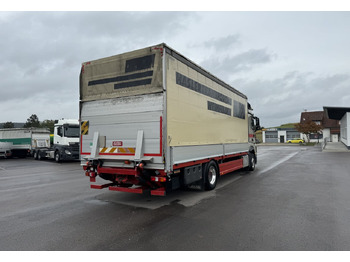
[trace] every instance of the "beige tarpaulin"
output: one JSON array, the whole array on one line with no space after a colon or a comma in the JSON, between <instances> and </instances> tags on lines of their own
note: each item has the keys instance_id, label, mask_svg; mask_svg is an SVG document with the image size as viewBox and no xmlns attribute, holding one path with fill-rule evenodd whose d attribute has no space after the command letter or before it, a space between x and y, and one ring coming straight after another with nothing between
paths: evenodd
<instances>
[{"instance_id":1,"label":"beige tarpaulin","mask_svg":"<svg viewBox=\"0 0 350 262\"><path fill-rule=\"evenodd\" d=\"M118 55L100 59L83 63L80 76L80 101L86 101L97 100L136 95L162 92L162 54L163 50L162 45L158 45Z\"/></svg>"}]
</instances>

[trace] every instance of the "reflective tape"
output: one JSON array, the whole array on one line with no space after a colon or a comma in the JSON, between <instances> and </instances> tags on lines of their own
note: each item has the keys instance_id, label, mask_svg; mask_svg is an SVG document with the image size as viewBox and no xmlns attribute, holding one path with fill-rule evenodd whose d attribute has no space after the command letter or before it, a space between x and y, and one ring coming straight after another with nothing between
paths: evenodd
<instances>
[{"instance_id":1,"label":"reflective tape","mask_svg":"<svg viewBox=\"0 0 350 262\"><path fill-rule=\"evenodd\" d=\"M99 152L102 153L120 153L135 154L135 148L131 148L117 147L119 148L115 147L103 147L105 148L101 148Z\"/></svg>"}]
</instances>

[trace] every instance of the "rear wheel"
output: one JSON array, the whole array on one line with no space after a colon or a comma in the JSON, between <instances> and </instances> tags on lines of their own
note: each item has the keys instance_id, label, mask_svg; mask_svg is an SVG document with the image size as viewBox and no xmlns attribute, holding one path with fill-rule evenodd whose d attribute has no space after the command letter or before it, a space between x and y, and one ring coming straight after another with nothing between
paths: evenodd
<instances>
[{"instance_id":1,"label":"rear wheel","mask_svg":"<svg viewBox=\"0 0 350 262\"><path fill-rule=\"evenodd\" d=\"M213 190L216 186L218 178L219 175L217 166L215 162L213 161L211 161L205 165L204 172L204 181L205 189L208 190Z\"/></svg>"}]
</instances>

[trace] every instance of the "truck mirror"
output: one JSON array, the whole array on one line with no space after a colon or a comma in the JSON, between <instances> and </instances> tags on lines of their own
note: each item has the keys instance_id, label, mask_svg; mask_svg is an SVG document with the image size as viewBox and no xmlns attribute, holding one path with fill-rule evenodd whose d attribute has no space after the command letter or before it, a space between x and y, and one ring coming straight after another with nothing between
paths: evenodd
<instances>
[{"instance_id":1,"label":"truck mirror","mask_svg":"<svg viewBox=\"0 0 350 262\"><path fill-rule=\"evenodd\" d=\"M261 129L260 125L260 121L258 117L255 118L256 122L255 120L256 124L255 127L256 131Z\"/></svg>"}]
</instances>

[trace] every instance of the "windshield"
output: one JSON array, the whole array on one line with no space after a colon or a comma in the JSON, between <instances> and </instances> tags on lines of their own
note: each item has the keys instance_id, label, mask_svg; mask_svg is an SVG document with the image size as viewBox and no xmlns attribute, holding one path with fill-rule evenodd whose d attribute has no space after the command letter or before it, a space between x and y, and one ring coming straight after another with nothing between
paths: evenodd
<instances>
[{"instance_id":1,"label":"windshield","mask_svg":"<svg viewBox=\"0 0 350 262\"><path fill-rule=\"evenodd\" d=\"M64 136L67 137L79 137L80 133L80 126L74 125L64 125Z\"/></svg>"}]
</instances>

